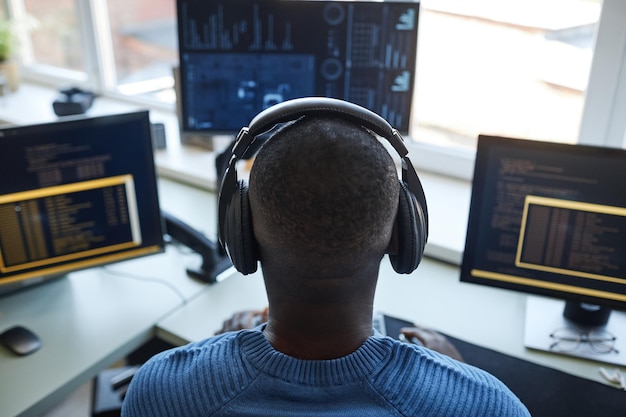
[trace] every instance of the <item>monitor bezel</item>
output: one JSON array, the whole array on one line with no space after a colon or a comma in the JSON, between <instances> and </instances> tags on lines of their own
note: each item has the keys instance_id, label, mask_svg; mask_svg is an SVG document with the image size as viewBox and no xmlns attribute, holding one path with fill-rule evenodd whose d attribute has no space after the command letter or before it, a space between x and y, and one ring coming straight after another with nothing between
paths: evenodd
<instances>
[{"instance_id":1,"label":"monitor bezel","mask_svg":"<svg viewBox=\"0 0 626 417\"><path fill-rule=\"evenodd\" d=\"M150 216L158 220L153 225L156 229L153 237L155 241L147 245L143 243L136 248L120 251L114 253L80 259L74 262L58 265L53 264L49 266L0 277L0 296L31 287L43 283L58 279L70 273L95 267L165 252L165 242L163 234L163 222L161 216L151 126L148 110L131 111L133 112L109 114L90 117L85 115L64 117L53 121L23 125L9 125L0 127L0 142L4 138L11 139L12 136L31 135L49 132L53 130L61 131L76 128L80 129L114 125L114 124L134 122L141 124L142 138L146 143L142 147L145 153L141 156L146 164L150 184L141 184L150 187L147 194L153 197L153 201L146 205L154 208ZM140 214L140 221L147 216Z\"/></svg>"},{"instance_id":2,"label":"monitor bezel","mask_svg":"<svg viewBox=\"0 0 626 417\"><path fill-rule=\"evenodd\" d=\"M473 243L481 231L481 224L477 219L482 211L485 204L486 182L490 152L493 147L504 146L512 150L517 149L557 152L568 152L578 155L590 155L614 158L623 158L626 166L626 150L621 149L578 144L561 143L536 140L487 135L479 135L477 148L468 219L464 252L462 258L460 280L464 282L505 289L531 295L537 295L560 300L604 306L617 310L626 310L626 299L625 301L556 289L548 289L477 277L471 273L476 255Z\"/></svg>"}]
</instances>

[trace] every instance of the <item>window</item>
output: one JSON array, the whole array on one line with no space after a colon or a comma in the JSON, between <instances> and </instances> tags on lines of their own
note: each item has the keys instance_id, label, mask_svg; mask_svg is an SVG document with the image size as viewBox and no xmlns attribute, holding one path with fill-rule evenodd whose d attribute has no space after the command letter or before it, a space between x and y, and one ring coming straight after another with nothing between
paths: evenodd
<instances>
[{"instance_id":1,"label":"window","mask_svg":"<svg viewBox=\"0 0 626 417\"><path fill-rule=\"evenodd\" d=\"M452 0L422 0L418 52L418 68L412 137L416 141L411 148L413 160L419 165L437 172L444 166L447 174L469 179L472 174L475 143L479 133L573 143L578 141L593 54L594 45L602 4L600 0L549 0L545 1L489 0L460 1Z\"/></svg>"},{"instance_id":2,"label":"window","mask_svg":"<svg viewBox=\"0 0 626 417\"><path fill-rule=\"evenodd\" d=\"M79 18L74 0L58 0L53 2L38 0L23 0L24 13L37 21L36 29L31 32L29 45L31 50L23 51L22 55L25 65L42 66L75 72L75 77L83 77L86 70L84 58L86 45L81 40L81 35L79 25Z\"/></svg>"},{"instance_id":3,"label":"window","mask_svg":"<svg viewBox=\"0 0 626 417\"><path fill-rule=\"evenodd\" d=\"M130 96L147 95L159 100L173 103L175 99L173 92L173 80L172 69L178 61L178 53L175 12L175 0L107 0L112 47L117 81L117 88L122 94Z\"/></svg>"},{"instance_id":4,"label":"window","mask_svg":"<svg viewBox=\"0 0 626 417\"><path fill-rule=\"evenodd\" d=\"M582 141L623 146L625 133L626 92L625 33L626 8L624 0L421 0L418 68L411 148L412 159L417 165L466 178L472 174L474 142L479 133L570 142ZM22 52L24 75L50 81L56 86L76 83L104 94L139 99L174 110L173 78L170 70L178 60L174 0L3 0L12 16L29 13L38 19L39 27L31 35Z\"/></svg>"},{"instance_id":5,"label":"window","mask_svg":"<svg viewBox=\"0 0 626 417\"><path fill-rule=\"evenodd\" d=\"M576 0L523 1L499 0L450 1L424 0L420 20L420 33L418 51L418 69L416 91L416 138L436 143L444 140L451 145L474 148L478 134L485 133L527 138L546 139L563 142L576 142L592 55L593 39L599 16L600 3Z\"/></svg>"},{"instance_id":6,"label":"window","mask_svg":"<svg viewBox=\"0 0 626 417\"><path fill-rule=\"evenodd\" d=\"M175 0L61 0L53 2L46 0L9 0L16 17L29 16L38 22L37 29L31 32L28 47L21 52L25 73L40 80L45 79L57 85L72 83L109 94L148 99L152 104L169 103L173 109L174 97L172 68L178 61L175 15Z\"/></svg>"}]
</instances>

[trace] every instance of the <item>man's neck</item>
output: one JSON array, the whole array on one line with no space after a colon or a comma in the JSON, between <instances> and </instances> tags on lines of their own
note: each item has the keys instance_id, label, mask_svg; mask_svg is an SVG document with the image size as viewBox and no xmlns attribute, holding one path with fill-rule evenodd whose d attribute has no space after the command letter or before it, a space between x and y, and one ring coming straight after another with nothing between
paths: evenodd
<instances>
[{"instance_id":1,"label":"man's neck","mask_svg":"<svg viewBox=\"0 0 626 417\"><path fill-rule=\"evenodd\" d=\"M264 331L265 337L274 348L284 354L302 359L332 359L345 356L357 350L372 333L372 306L360 306L356 310L354 306L343 305L336 308L330 307L305 309L301 308L274 308L270 305L269 319Z\"/></svg>"}]
</instances>

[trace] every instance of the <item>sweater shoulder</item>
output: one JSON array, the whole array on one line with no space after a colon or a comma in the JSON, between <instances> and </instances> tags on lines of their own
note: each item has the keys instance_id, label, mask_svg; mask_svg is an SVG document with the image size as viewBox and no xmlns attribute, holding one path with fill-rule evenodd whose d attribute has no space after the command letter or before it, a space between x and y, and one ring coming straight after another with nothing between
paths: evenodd
<instances>
[{"instance_id":1,"label":"sweater shoulder","mask_svg":"<svg viewBox=\"0 0 626 417\"><path fill-rule=\"evenodd\" d=\"M413 415L416 410L420 410L420 415L473 416L489 417L494 416L529 417L530 415L526 408L504 383L485 371L423 347L397 342L389 360L372 379L372 386L396 408L405 415Z\"/></svg>"},{"instance_id":2,"label":"sweater shoulder","mask_svg":"<svg viewBox=\"0 0 626 417\"><path fill-rule=\"evenodd\" d=\"M241 350L236 333L229 333L168 350L155 355L142 366L133 378L123 405L123 416L142 416L211 415L247 387L257 374L257 370L242 359Z\"/></svg>"}]
</instances>

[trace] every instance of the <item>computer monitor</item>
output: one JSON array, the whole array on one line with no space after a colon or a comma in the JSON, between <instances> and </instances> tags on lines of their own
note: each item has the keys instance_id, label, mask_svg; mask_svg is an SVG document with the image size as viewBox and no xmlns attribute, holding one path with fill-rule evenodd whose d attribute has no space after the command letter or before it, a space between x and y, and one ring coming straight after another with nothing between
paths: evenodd
<instances>
[{"instance_id":1,"label":"computer monitor","mask_svg":"<svg viewBox=\"0 0 626 417\"><path fill-rule=\"evenodd\" d=\"M140 111L131 113L88 118L81 117L27 126L11 126L0 129L0 293L5 293L67 274L68 272L163 251L164 244L152 147L151 130L148 112Z\"/></svg>"},{"instance_id":2,"label":"computer monitor","mask_svg":"<svg viewBox=\"0 0 626 417\"><path fill-rule=\"evenodd\" d=\"M621 310L626 310L626 150L488 136L479 136L466 241L461 271L461 281L492 286L544 296L529 298L526 308L525 343L527 347L579 356L626 365L626 315Z\"/></svg>"},{"instance_id":3,"label":"computer monitor","mask_svg":"<svg viewBox=\"0 0 626 417\"><path fill-rule=\"evenodd\" d=\"M409 131L415 76L419 1L369 1L265 0L177 0L178 33L180 58L178 95L182 132L203 132L215 135L234 135L262 110L285 100L308 96L323 96L343 99L363 106L381 115L402 133Z\"/></svg>"}]
</instances>

